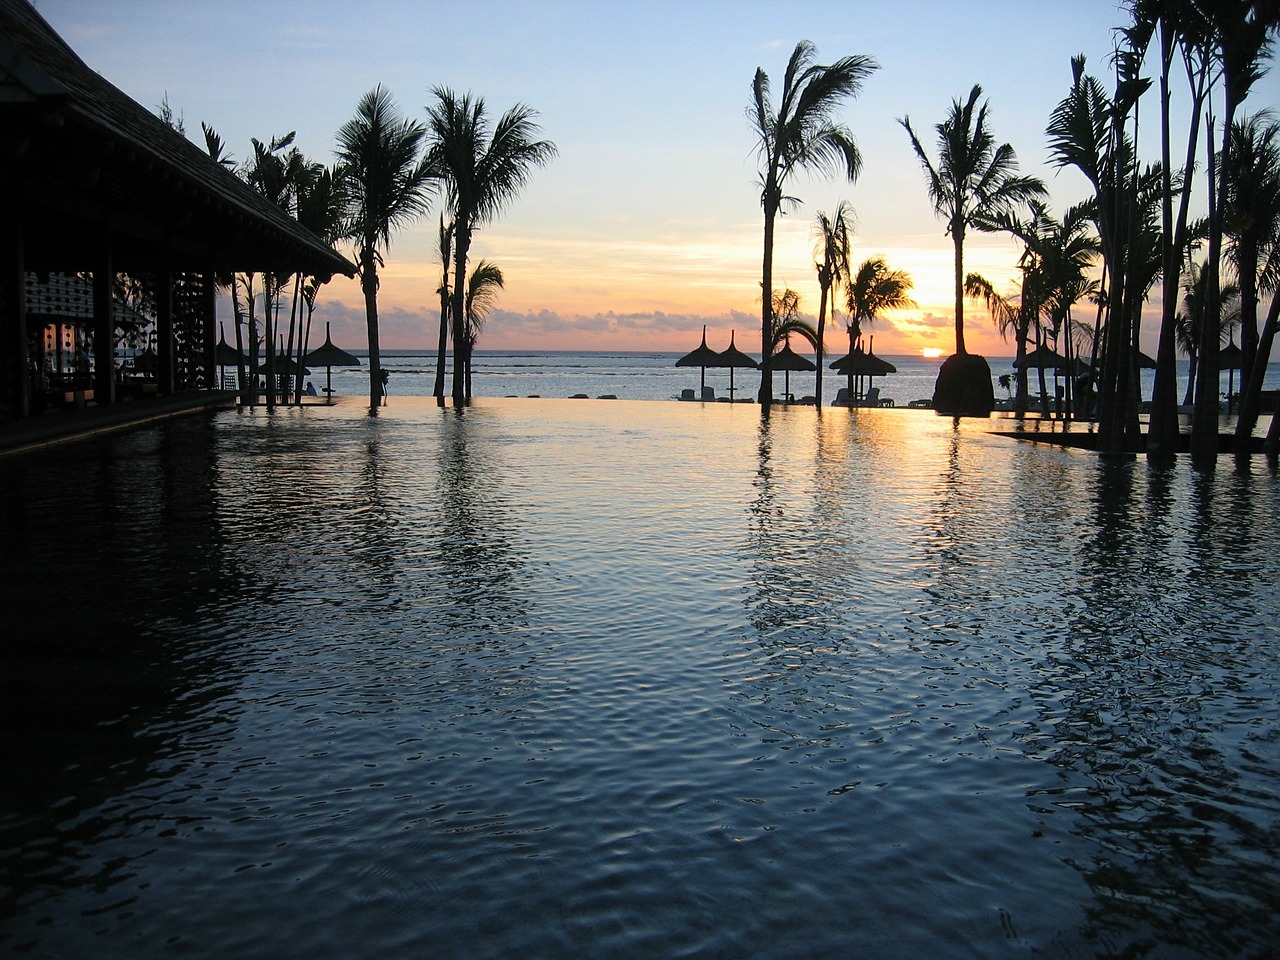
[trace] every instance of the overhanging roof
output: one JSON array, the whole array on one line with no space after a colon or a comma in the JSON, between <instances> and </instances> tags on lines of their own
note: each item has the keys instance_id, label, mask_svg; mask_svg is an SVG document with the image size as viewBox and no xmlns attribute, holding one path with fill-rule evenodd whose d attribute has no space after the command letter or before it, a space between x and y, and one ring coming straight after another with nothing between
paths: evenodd
<instances>
[{"instance_id":1,"label":"overhanging roof","mask_svg":"<svg viewBox=\"0 0 1280 960\"><path fill-rule=\"evenodd\" d=\"M355 275L353 264L178 133L88 67L25 0L0 0L0 190L20 201L27 270L86 271L99 262L107 235L115 270L153 270L167 261L173 270L302 272L326 278L336 273Z\"/></svg>"}]
</instances>

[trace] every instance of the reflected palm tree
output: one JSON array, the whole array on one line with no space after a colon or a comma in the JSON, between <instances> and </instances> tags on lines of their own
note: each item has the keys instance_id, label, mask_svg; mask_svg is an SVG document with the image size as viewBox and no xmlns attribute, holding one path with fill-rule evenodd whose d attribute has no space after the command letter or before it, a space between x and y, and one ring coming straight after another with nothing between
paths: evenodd
<instances>
[{"instance_id":1,"label":"reflected palm tree","mask_svg":"<svg viewBox=\"0 0 1280 960\"><path fill-rule=\"evenodd\" d=\"M517 516L490 482L495 475L486 455L490 448L478 431L476 422L463 416L458 409L442 413L444 430L439 453L437 493L440 510L438 557L442 566L440 580L450 601L438 612L448 633L478 637L473 643L483 643L495 633L507 632L529 622L529 597L521 588L527 559L517 545Z\"/></svg>"},{"instance_id":2,"label":"reflected palm tree","mask_svg":"<svg viewBox=\"0 0 1280 960\"><path fill-rule=\"evenodd\" d=\"M1060 819L1087 846L1070 861L1096 895L1082 932L1090 943L1178 942L1198 955L1255 955L1277 933L1269 893L1258 888L1252 859L1271 844L1257 817L1258 768L1231 749L1249 756L1262 700L1256 650L1247 630L1220 621L1223 609L1237 609L1256 586L1227 575L1227 568L1267 548L1253 541L1237 546L1213 531L1252 529L1250 483L1217 481L1212 474L1143 469L1134 456L1099 461L1091 498L1093 516L1076 571L1069 571L1062 609L1070 623L1038 672L1045 680L1034 692L1044 720L1026 736L1028 749L1061 770L1061 783L1029 795L1031 809L1046 822ZM1198 599L1218 595L1230 580L1240 597L1221 606ZM1134 593L1135 584L1151 583L1150 594ZM1158 895L1132 896L1134 891L1158 891ZM1191 492L1174 488L1189 481Z\"/></svg>"}]
</instances>

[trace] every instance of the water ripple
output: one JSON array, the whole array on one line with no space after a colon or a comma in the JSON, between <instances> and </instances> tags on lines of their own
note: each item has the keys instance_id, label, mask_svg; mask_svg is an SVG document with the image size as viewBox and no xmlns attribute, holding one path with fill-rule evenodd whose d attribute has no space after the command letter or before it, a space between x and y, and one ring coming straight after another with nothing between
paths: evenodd
<instances>
[{"instance_id":1,"label":"water ripple","mask_svg":"<svg viewBox=\"0 0 1280 960\"><path fill-rule=\"evenodd\" d=\"M0 948L29 956L293 955L572 956L1263 956L1277 936L1280 733L1275 721L1280 523L1275 473L1167 471L987 437L982 427L904 411L760 411L733 405L484 403L462 413L400 399L373 419L356 405L201 417L0 463L13 506L2 518L7 582L30 585L13 601L4 661L5 769L19 772L0 809Z\"/></svg>"}]
</instances>

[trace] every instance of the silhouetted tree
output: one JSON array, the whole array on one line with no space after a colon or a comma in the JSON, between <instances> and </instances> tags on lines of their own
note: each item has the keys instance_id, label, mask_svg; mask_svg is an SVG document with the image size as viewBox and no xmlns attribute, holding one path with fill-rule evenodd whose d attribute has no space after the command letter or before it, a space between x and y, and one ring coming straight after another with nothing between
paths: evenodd
<instances>
[{"instance_id":1,"label":"silhouetted tree","mask_svg":"<svg viewBox=\"0 0 1280 960\"><path fill-rule=\"evenodd\" d=\"M753 80L753 99L748 114L758 139L757 147L764 226L762 273L762 356L759 402L766 406L772 401L772 368L770 344L773 296L772 275L775 220L786 202L797 202L783 193L792 172L802 170L824 173L843 172L852 183L861 171L862 158L851 132L832 118L839 105L860 92L863 81L879 66L872 58L860 55L842 58L830 66L814 64L815 47L807 41L799 42L786 66L780 100L774 106L768 74L758 67Z\"/></svg>"}]
</instances>

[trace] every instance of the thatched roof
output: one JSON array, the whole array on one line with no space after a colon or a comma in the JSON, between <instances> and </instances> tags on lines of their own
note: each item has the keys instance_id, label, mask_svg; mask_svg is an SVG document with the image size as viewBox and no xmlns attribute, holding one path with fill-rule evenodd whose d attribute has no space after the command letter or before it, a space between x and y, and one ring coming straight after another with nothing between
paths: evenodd
<instances>
[{"instance_id":1,"label":"thatched roof","mask_svg":"<svg viewBox=\"0 0 1280 960\"><path fill-rule=\"evenodd\" d=\"M72 272L94 268L109 235L112 265L118 271L155 269L167 257L175 270L299 270L320 276L355 273L353 265L285 212L264 199L223 166L88 67L25 0L0 0L0 190L20 204L27 270Z\"/></svg>"}]
</instances>

